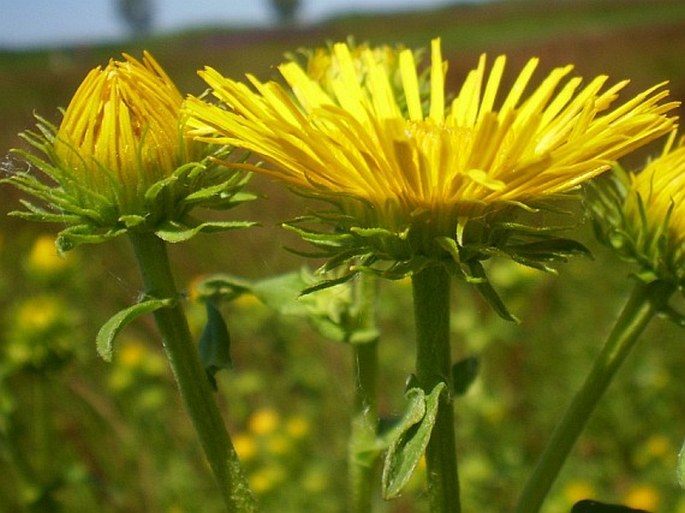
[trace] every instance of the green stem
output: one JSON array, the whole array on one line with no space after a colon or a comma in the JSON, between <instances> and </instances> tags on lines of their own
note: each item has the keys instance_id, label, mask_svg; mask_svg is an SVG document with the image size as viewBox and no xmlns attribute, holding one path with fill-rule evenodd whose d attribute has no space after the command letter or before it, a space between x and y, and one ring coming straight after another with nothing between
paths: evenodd
<instances>
[{"instance_id":1,"label":"green stem","mask_svg":"<svg viewBox=\"0 0 685 513\"><path fill-rule=\"evenodd\" d=\"M374 473L378 462L378 455L368 450L376 438L378 423L377 388L378 373L378 336L371 339L352 343L354 362L355 395L348 455L348 462L350 486L350 513L370 513L373 508ZM373 275L361 274L355 284L355 304L357 316L356 330L363 332L373 332L377 330L376 321L376 293L377 279Z\"/></svg>"},{"instance_id":2,"label":"green stem","mask_svg":"<svg viewBox=\"0 0 685 513\"><path fill-rule=\"evenodd\" d=\"M578 391L554 432L526 485L517 505L516 513L537 513L581 432L584 428L593 411L612 379L639 337L653 317L669 299L674 290L673 285L657 281L649 284L640 283L636 286L585 381Z\"/></svg>"},{"instance_id":3,"label":"green stem","mask_svg":"<svg viewBox=\"0 0 685 513\"><path fill-rule=\"evenodd\" d=\"M178 385L182 399L189 414L223 497L228 513L251 513L257 511L257 506L243 473L236 453L216 403L206 374L199 361L197 349L193 341L181 303L175 302L173 306L157 310L154 314L156 323L163 339L163 345ZM165 243L153 234L129 234L138 262L143 279L146 295L160 299L179 298L171 270Z\"/></svg>"},{"instance_id":4,"label":"green stem","mask_svg":"<svg viewBox=\"0 0 685 513\"><path fill-rule=\"evenodd\" d=\"M416 377L419 385L428 395L440 381L446 383L450 391L451 358L450 343L450 276L444 267L434 266L423 270L413 276L412 281L417 342L416 367ZM456 453L453 411L451 393L442 394L434 427L426 451L427 477L427 486L431 513L459 513L461 509Z\"/></svg>"}]
</instances>

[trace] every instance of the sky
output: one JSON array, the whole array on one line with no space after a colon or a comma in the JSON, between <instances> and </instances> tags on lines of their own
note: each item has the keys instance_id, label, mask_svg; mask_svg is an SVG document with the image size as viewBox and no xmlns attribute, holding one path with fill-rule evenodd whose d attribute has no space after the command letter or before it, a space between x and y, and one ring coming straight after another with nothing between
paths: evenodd
<instances>
[{"instance_id":1,"label":"sky","mask_svg":"<svg viewBox=\"0 0 685 513\"><path fill-rule=\"evenodd\" d=\"M127 37L127 28L117 15L116 0L0 0L0 48L17 49L46 46L111 41ZM273 19L269 0L153 0L155 9L154 29L157 34L191 27L225 24L232 26L267 26ZM454 3L454 0L302 0L298 20L303 23L316 22L341 12L422 9ZM477 2L480 0L461 0L469 2Z\"/></svg>"}]
</instances>

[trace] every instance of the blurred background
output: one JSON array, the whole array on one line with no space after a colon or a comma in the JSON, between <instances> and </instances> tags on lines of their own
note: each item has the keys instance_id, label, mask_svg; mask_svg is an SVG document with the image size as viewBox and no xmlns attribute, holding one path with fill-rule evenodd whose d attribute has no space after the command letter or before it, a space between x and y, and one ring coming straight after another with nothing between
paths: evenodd
<instances>
[{"instance_id":1,"label":"blurred background","mask_svg":"<svg viewBox=\"0 0 685 513\"><path fill-rule=\"evenodd\" d=\"M247 72L271 79L284 53L348 38L374 43L425 47L438 35L449 63L448 88L455 90L481 53L508 55L508 81L531 56L542 58L538 78L555 66L574 63L576 73L587 78L607 73L613 81L632 80L625 97L667 79L673 98L685 100L685 3L679 0L340 1L336 0L212 1L148 0L2 0L0 7L0 160L4 173L25 165L6 155L11 148L24 146L17 134L34 126L34 113L54 122L89 69L125 52L138 56L148 48L185 93L199 94L204 88L195 71L208 64L235 78ZM97 359L93 339L101 323L137 299L141 286L125 239L94 247L81 247L62 258L55 256L53 227L22 222L4 215L19 206L20 194L3 186L0 198L0 512L220 512L211 480L179 401L153 326L146 318L126 330L110 365ZM497 319L464 283L455 285L453 322L455 359L476 354L481 360L481 374L472 389L456 402L465 510L498 513L509 511L549 433L589 367L632 286L632 269L594 242L588 222L572 233L593 249L594 260L575 260L559 267L558 276L543 275L506 262L492 262L491 276L521 323L515 326ZM232 330L234 370L219 374L219 400L265 512L345 512L344 474L347 415L352 402L350 352L343 344L326 340L300 319L278 314L248 296L223 308ZM685 495L675 481L675 459L685 436L685 333L664 321L655 321L607 394L554 489L545 513L567 512L575 501L589 497L666 513L685 513ZM235 219L259 220L261 228L198 239L171 249L180 286L189 292L188 311L196 334L203 328L204 308L193 300L194 285L206 275L222 271L256 280L298 270L304 263L282 248L303 245L276 225L307 207L277 185L256 176L248 187L266 197L229 214ZM381 291L382 414L389 419L401 412L403 383L413 367L409 286L403 282L384 284ZM402 498L382 505L379 511L394 513L426 511L419 478ZM660 142L625 161L627 167L638 167L660 147Z\"/></svg>"}]
</instances>

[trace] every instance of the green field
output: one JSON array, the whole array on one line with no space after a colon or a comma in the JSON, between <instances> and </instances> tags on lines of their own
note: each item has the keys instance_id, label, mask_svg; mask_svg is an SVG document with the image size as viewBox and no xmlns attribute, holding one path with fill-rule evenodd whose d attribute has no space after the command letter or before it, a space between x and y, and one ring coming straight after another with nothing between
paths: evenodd
<instances>
[{"instance_id":1,"label":"green field","mask_svg":"<svg viewBox=\"0 0 685 513\"><path fill-rule=\"evenodd\" d=\"M219 512L222 505L190 424L186 419L151 319L141 319L123 333L113 363L105 363L96 356L94 338L102 322L137 299L142 287L124 239L72 251L66 260L54 260L42 244L54 237L54 227L30 224L3 214L19 207L19 193L3 186L0 233L0 512ZM608 74L614 82L629 78L629 93L668 80L672 98L685 100L685 3L680 0L513 0L409 14L339 17L311 27L255 30L204 28L118 45L0 52L0 157L23 143L16 134L34 125L34 112L55 121L87 70L125 52L138 56L144 48L150 50L184 92L198 94L204 87L195 72L207 64L234 78L249 72L268 79L286 52L353 37L358 41L426 47L435 36L442 37L444 56L450 63L448 88L455 89L481 53L507 54L510 77L533 55L543 59L537 77L558 65L572 63L581 77ZM507 262L494 262L491 277L522 324L502 322L465 283L455 284L452 322L455 358L478 355L482 368L475 385L456 404L464 512L502 513L511 511L522 485L570 397L580 383L632 287L631 268L595 242L588 222L573 233L593 250L594 258L573 260L558 267L558 275L541 274ZM302 319L277 313L247 296L224 307L231 327L234 370L220 373L218 400L265 512L345 512L345 454L353 396L349 347L320 336ZM685 513L685 493L676 482L676 458L685 437L685 332L664 320L653 322L605 397L552 492L545 513L567 513L575 501L588 497L665 513ZM265 196L230 215L260 222L260 228L197 239L172 249L179 284L188 291L188 310L193 330L199 335L204 319L204 308L193 300L193 283L217 271L257 280L315 265L282 249L286 246L302 248L303 243L276 225L302 211L304 201L263 178L255 177L248 188ZM383 283L379 308L382 331L381 415L388 420L401 412L404 382L413 367L411 292L405 281ZM379 503L378 512L396 513L428 511L419 478L400 499ZM630 168L646 161L644 152L626 161ZM3 170L20 164L7 156Z\"/></svg>"}]
</instances>

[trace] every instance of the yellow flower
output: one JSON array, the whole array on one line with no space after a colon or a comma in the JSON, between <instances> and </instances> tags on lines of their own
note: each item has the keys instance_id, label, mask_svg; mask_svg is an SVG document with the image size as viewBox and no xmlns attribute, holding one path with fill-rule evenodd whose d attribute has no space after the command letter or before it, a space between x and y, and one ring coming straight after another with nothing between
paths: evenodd
<instances>
[{"instance_id":1,"label":"yellow flower","mask_svg":"<svg viewBox=\"0 0 685 513\"><path fill-rule=\"evenodd\" d=\"M102 242L134 229L140 232L152 232L160 238L172 242L184 241L201 232L244 228L254 223L231 221L202 221L188 214L197 206L218 210L225 210L251 199L251 195L238 193L248 179L244 174L224 168L213 159L227 160L232 149L200 144L185 137L185 115L182 110L183 96L159 65L147 51L140 62L125 53L121 61L112 60L105 66L92 69L73 96L59 127L39 117L38 130L20 135L44 156L21 150L13 150L31 165L27 171L18 170L2 182L11 184L44 203L45 207L24 200L25 211L11 213L24 218L42 222L54 222L66 227L58 234L57 245L61 253L79 244Z\"/></svg>"},{"instance_id":2,"label":"yellow flower","mask_svg":"<svg viewBox=\"0 0 685 513\"><path fill-rule=\"evenodd\" d=\"M685 168L685 137L676 145L676 132L674 129L667 140L662 154L647 164L642 171L628 174L619 169L607 180L598 182L589 192L589 203L595 215L600 239L615 250L623 258L637 263L641 268L638 275L647 282L657 279L676 284L682 284L685 279Z\"/></svg>"},{"instance_id":3,"label":"yellow flower","mask_svg":"<svg viewBox=\"0 0 685 513\"><path fill-rule=\"evenodd\" d=\"M445 221L444 235L452 235L456 217L480 215L482 209L473 207L527 202L565 192L608 169L615 159L667 132L673 125L673 119L664 116L676 103L660 103L668 94L659 86L652 87L614 110L608 110L628 81L603 89L608 77L598 76L581 89L579 77L563 82L573 67L556 68L530 94L524 94L539 60L530 59L507 94L499 91L506 57L496 58L488 74L485 55L467 77L457 97L449 103L444 93L447 64L443 62L438 38L431 45L430 102L423 102L414 56L410 50L401 50L397 57L401 82L400 92L394 87L386 64L370 49L364 49L356 60L344 42L333 45L327 74L318 69L312 78L295 62L286 62L278 68L288 87L247 76L253 88L222 76L210 67L199 73L228 109L193 99L187 103L194 135L203 139L243 147L263 157L272 167L246 166L256 171L329 196L346 195L369 203L380 226L393 229L406 227L417 212L427 211Z\"/></svg>"},{"instance_id":4,"label":"yellow flower","mask_svg":"<svg viewBox=\"0 0 685 513\"><path fill-rule=\"evenodd\" d=\"M73 171L75 179L85 182L90 189L108 197L115 195L120 203L126 205L133 201L152 184L169 175L178 167L183 148L179 127L183 97L171 80L149 53L145 53L141 62L126 54L123 61L110 60L104 68L99 66L90 71L72 98L56 135L55 154L60 165Z\"/></svg>"}]
</instances>

